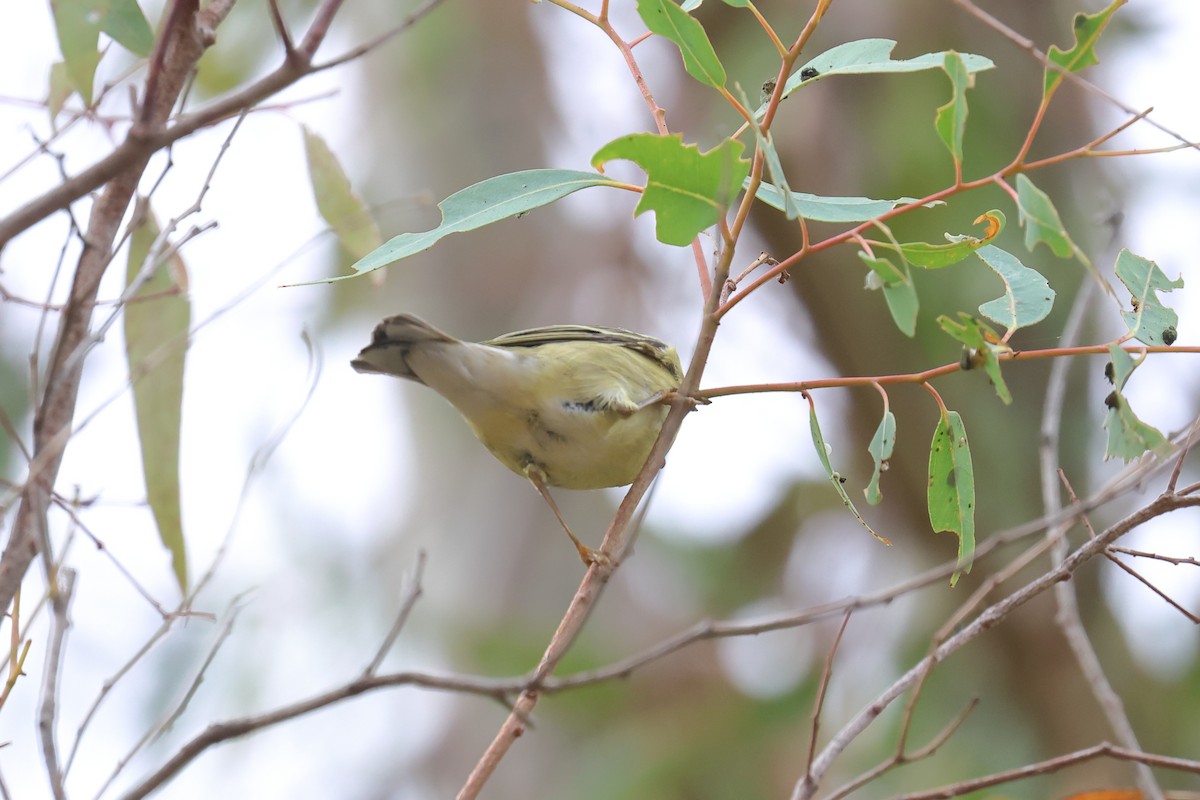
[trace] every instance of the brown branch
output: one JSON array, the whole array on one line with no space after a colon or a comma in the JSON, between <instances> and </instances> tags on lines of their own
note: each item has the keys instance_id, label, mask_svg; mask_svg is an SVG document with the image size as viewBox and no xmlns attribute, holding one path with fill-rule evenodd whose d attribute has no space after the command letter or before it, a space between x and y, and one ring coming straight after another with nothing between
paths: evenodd
<instances>
[{"instance_id":1,"label":"brown branch","mask_svg":"<svg viewBox=\"0 0 1200 800\"><path fill-rule=\"evenodd\" d=\"M802 800L813 797L821 780L838 756L898 698L919 680L930 660L940 662L1005 619L1014 611L1062 581L1067 580L1084 564L1104 551L1110 543L1153 518L1183 508L1200 506L1200 498L1185 497L1175 494L1162 494L1146 505L1111 526L1100 536L1083 544L1058 565L988 608L928 656L912 667L849 721L835 736L816 759L810 773L798 781L792 796L795 800Z\"/></svg>"},{"instance_id":2,"label":"brown branch","mask_svg":"<svg viewBox=\"0 0 1200 800\"><path fill-rule=\"evenodd\" d=\"M1200 762L1151 754L1119 747L1106 742L1079 751L1015 769L929 791L898 796L895 800L943 800L998 785L1038 775L1050 774L1074 765L1099 758L1110 758L1132 762L1148 767L1157 767L1196 774L1200 774Z\"/></svg>"}]
</instances>

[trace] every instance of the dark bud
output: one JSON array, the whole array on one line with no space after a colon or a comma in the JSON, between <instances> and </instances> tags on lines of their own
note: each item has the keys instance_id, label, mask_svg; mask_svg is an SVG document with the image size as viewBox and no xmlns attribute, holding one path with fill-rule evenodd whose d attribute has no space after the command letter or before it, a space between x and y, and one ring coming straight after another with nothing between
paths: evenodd
<instances>
[{"instance_id":1,"label":"dark bud","mask_svg":"<svg viewBox=\"0 0 1200 800\"><path fill-rule=\"evenodd\" d=\"M1177 340L1177 331L1175 326L1167 326L1162 332L1161 337L1164 344L1170 346Z\"/></svg>"},{"instance_id":2,"label":"dark bud","mask_svg":"<svg viewBox=\"0 0 1200 800\"><path fill-rule=\"evenodd\" d=\"M962 348L960 356L960 367L964 372L974 368L974 350L971 348L964 345Z\"/></svg>"},{"instance_id":3,"label":"dark bud","mask_svg":"<svg viewBox=\"0 0 1200 800\"><path fill-rule=\"evenodd\" d=\"M1104 372L1104 376L1110 384L1115 384L1115 370L1114 365L1111 361L1105 364Z\"/></svg>"},{"instance_id":4,"label":"dark bud","mask_svg":"<svg viewBox=\"0 0 1200 800\"><path fill-rule=\"evenodd\" d=\"M801 70L800 75L802 81L810 80L819 76L820 74L818 70L810 66Z\"/></svg>"},{"instance_id":5,"label":"dark bud","mask_svg":"<svg viewBox=\"0 0 1200 800\"><path fill-rule=\"evenodd\" d=\"M1115 390L1106 397L1104 402L1106 407L1110 409L1118 409L1120 406L1120 396Z\"/></svg>"}]
</instances>

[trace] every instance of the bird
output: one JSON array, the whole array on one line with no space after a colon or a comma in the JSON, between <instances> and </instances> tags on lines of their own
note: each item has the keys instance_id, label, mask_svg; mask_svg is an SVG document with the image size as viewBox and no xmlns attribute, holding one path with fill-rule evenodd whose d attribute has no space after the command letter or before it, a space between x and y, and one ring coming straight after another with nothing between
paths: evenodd
<instances>
[{"instance_id":1,"label":"bird","mask_svg":"<svg viewBox=\"0 0 1200 800\"><path fill-rule=\"evenodd\" d=\"M572 532L548 488L592 489L630 485L648 458L682 380L682 368L675 348L653 337L618 328L576 325L557 325L517 331L480 342L463 341L408 313L384 318L373 330L371 342L350 363L357 372L389 375L422 383L440 394L457 409L482 444L507 468L531 481L573 543L585 566L608 561L606 556L587 546Z\"/></svg>"}]
</instances>

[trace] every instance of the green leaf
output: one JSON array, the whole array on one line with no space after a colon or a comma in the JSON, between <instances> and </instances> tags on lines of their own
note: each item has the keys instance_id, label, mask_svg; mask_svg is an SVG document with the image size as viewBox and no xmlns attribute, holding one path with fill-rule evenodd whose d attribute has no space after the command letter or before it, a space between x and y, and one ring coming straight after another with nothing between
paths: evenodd
<instances>
[{"instance_id":1,"label":"green leaf","mask_svg":"<svg viewBox=\"0 0 1200 800\"><path fill-rule=\"evenodd\" d=\"M898 269L891 261L886 258L872 256L860 251L858 256L880 280L884 296L893 319L901 331L909 337L914 336L919 304L917 293L907 263L902 263L902 269Z\"/></svg>"},{"instance_id":2,"label":"green leaf","mask_svg":"<svg viewBox=\"0 0 1200 800\"><path fill-rule=\"evenodd\" d=\"M879 541L887 545L892 543L874 531L857 510L845 489L844 483L845 479L838 473L833 470L829 457L829 448L826 444L821 433L814 404L810 396L806 392L805 396L810 406L810 430L815 449L831 483L846 507L866 530Z\"/></svg>"},{"instance_id":3,"label":"green leaf","mask_svg":"<svg viewBox=\"0 0 1200 800\"><path fill-rule=\"evenodd\" d=\"M74 91L74 85L67 71L65 62L60 61L51 65L49 73L49 86L47 98L47 107L52 123L64 106L66 101Z\"/></svg>"},{"instance_id":4,"label":"green leaf","mask_svg":"<svg viewBox=\"0 0 1200 800\"><path fill-rule=\"evenodd\" d=\"M962 574L969 573L973 562L975 497L973 469L965 428L958 413L943 409L931 443L928 477L928 512L934 532L950 532L956 534L959 540L957 568L951 579L951 586L955 585Z\"/></svg>"},{"instance_id":5,"label":"green leaf","mask_svg":"<svg viewBox=\"0 0 1200 800\"><path fill-rule=\"evenodd\" d=\"M149 56L154 44L154 33L144 15L136 0L111 0L111 6L106 2L108 9L101 22L101 30L132 53L142 57Z\"/></svg>"},{"instance_id":6,"label":"green leaf","mask_svg":"<svg viewBox=\"0 0 1200 800\"><path fill-rule=\"evenodd\" d=\"M914 266L926 269L938 269L958 263L995 238L1005 225L1005 216L1000 210L992 210L976 218L975 222L987 224L987 228L983 238L966 235L945 234L948 244L934 244L922 242L901 243L869 241L872 246L899 252L906 261Z\"/></svg>"},{"instance_id":7,"label":"green leaf","mask_svg":"<svg viewBox=\"0 0 1200 800\"><path fill-rule=\"evenodd\" d=\"M637 11L651 32L663 37L676 44L680 51L686 71L701 83L719 89L725 85L726 73L712 46L708 37L701 24L671 0L638 0Z\"/></svg>"},{"instance_id":8,"label":"green leaf","mask_svg":"<svg viewBox=\"0 0 1200 800\"><path fill-rule=\"evenodd\" d=\"M1052 309L1055 293L1041 274L1023 265L1015 256L993 245L987 245L978 249L975 254L998 274L1005 284L1005 296L983 304L978 308L981 314L1011 331L1037 323L1046 317Z\"/></svg>"},{"instance_id":9,"label":"green leaf","mask_svg":"<svg viewBox=\"0 0 1200 800\"><path fill-rule=\"evenodd\" d=\"M477 229L510 217L518 216L585 188L596 186L620 186L620 183L590 172L550 169L537 169L496 176L456 192L438 204L443 217L441 224L432 230L397 235L351 266L355 273L315 282L326 283L356 277L426 250L448 235Z\"/></svg>"},{"instance_id":10,"label":"green leaf","mask_svg":"<svg viewBox=\"0 0 1200 800\"><path fill-rule=\"evenodd\" d=\"M888 74L905 73L937 69L944 69L947 52L928 53L906 60L893 60L890 55L897 43L892 39L863 39L842 44L815 57L792 73L785 84L783 97L787 97L800 86L833 75L864 74ZM961 54L961 59L970 74L995 67L989 58L971 54ZM765 112L765 103L754 114L760 118ZM803 80L801 74L812 74L805 71L815 71L817 75Z\"/></svg>"},{"instance_id":11,"label":"green leaf","mask_svg":"<svg viewBox=\"0 0 1200 800\"><path fill-rule=\"evenodd\" d=\"M696 145L684 145L680 134L664 136L639 132L621 137L603 146L592 158L592 165L598 169L612 159L629 159L643 168L648 176L646 187L635 211L635 216L652 209L656 215L656 234L659 241L676 246L687 246L701 232L717 222L736 197L749 171L750 162L740 158L743 148L741 142L729 139L703 154Z\"/></svg>"},{"instance_id":12,"label":"green leaf","mask_svg":"<svg viewBox=\"0 0 1200 800\"><path fill-rule=\"evenodd\" d=\"M886 410L869 446L869 450L874 462L874 469L872 477L868 485L864 490L864 494L869 504L876 505L882 500L882 493L879 485L882 473L888 469L895 442L896 432L895 416L890 410Z\"/></svg>"},{"instance_id":13,"label":"green leaf","mask_svg":"<svg viewBox=\"0 0 1200 800\"><path fill-rule=\"evenodd\" d=\"M1182 277L1174 281L1169 280L1155 262L1136 255L1124 248L1118 255L1115 267L1116 275L1132 294L1134 311L1122 311L1121 315L1135 339L1149 345L1169 344L1164 339L1165 332L1170 342L1174 341L1178 325L1178 317L1175 311L1162 305L1157 296L1157 291L1168 291L1185 286Z\"/></svg>"},{"instance_id":14,"label":"green leaf","mask_svg":"<svg viewBox=\"0 0 1200 800\"><path fill-rule=\"evenodd\" d=\"M938 108L935 118L935 127L939 136L950 151L956 167L956 174L961 174L961 167L963 159L963 140L968 112L966 91L974 85L974 75L969 73L962 58L958 53L951 51L944 55L944 68L952 83L952 96L948 103Z\"/></svg>"},{"instance_id":15,"label":"green leaf","mask_svg":"<svg viewBox=\"0 0 1200 800\"><path fill-rule=\"evenodd\" d=\"M1107 410L1104 424L1107 434L1105 460L1118 456L1127 462L1142 455L1149 450L1153 450L1164 456L1170 449L1169 442L1161 432L1141 421L1134 413L1122 391L1131 374L1141 362L1135 362L1129 354L1117 345L1110 345L1109 350L1112 366L1114 389L1105 400Z\"/></svg>"},{"instance_id":16,"label":"green leaf","mask_svg":"<svg viewBox=\"0 0 1200 800\"><path fill-rule=\"evenodd\" d=\"M67 73L75 90L79 93L85 104L90 106L93 99L94 74L101 56L98 47L98 40L107 0L50 0L58 41L66 66Z\"/></svg>"},{"instance_id":17,"label":"green leaf","mask_svg":"<svg viewBox=\"0 0 1200 800\"><path fill-rule=\"evenodd\" d=\"M304 127L303 132L310 181L319 212L335 233L343 249L357 260L362 259L382 244L382 238L377 225L361 199L353 190L347 177L336 157L319 135Z\"/></svg>"},{"instance_id":18,"label":"green leaf","mask_svg":"<svg viewBox=\"0 0 1200 800\"><path fill-rule=\"evenodd\" d=\"M967 370L982 366L998 396L1006 404L1010 404L1012 400L1011 394L1003 378L998 358L999 353L1009 351L1007 346L995 344L999 338L990 327L964 312L959 312L959 322L943 315L937 320L940 327L953 338L963 343L966 349L962 365L963 369Z\"/></svg>"},{"instance_id":19,"label":"green leaf","mask_svg":"<svg viewBox=\"0 0 1200 800\"><path fill-rule=\"evenodd\" d=\"M877 218L899 206L914 202L915 198L902 198L894 200L877 200L860 197L845 197L821 196L800 192L783 192L777 187L767 182L761 182L755 197L775 209L786 212L788 203L793 203L801 216L811 221L842 223L862 222ZM748 180L743 183L743 188L748 188Z\"/></svg>"},{"instance_id":20,"label":"green leaf","mask_svg":"<svg viewBox=\"0 0 1200 800\"><path fill-rule=\"evenodd\" d=\"M191 310L186 291L186 267L177 253L159 265L124 308L124 330L126 354L133 394L147 497L163 544L171 555L173 571L182 593L186 594L188 583L187 557L180 508L179 458L181 415L185 359ZM151 212L147 208L144 222L132 232L127 268L127 284L132 283L139 274L159 230Z\"/></svg>"},{"instance_id":21,"label":"green leaf","mask_svg":"<svg viewBox=\"0 0 1200 800\"><path fill-rule=\"evenodd\" d=\"M1017 174L1016 185L1018 197L1019 224L1025 228L1025 246L1032 253L1039 242L1043 243L1059 258L1069 258L1075 251L1075 246L1065 229L1057 211L1050 198L1031 181L1024 173Z\"/></svg>"},{"instance_id":22,"label":"green leaf","mask_svg":"<svg viewBox=\"0 0 1200 800\"><path fill-rule=\"evenodd\" d=\"M1065 51L1053 45L1048 49L1047 60L1071 73L1077 72L1098 62L1094 47L1113 14L1127 0L1115 0L1108 7L1095 14L1076 13L1073 21L1074 45L1070 50ZM1044 99L1048 98L1062 83L1064 76L1058 71L1047 66L1044 79Z\"/></svg>"}]
</instances>

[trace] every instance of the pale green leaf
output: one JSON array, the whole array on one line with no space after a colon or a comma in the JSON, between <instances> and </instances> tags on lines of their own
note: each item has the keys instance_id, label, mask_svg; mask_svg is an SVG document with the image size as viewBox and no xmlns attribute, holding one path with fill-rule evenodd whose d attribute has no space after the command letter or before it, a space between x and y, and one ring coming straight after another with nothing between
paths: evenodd
<instances>
[{"instance_id":1,"label":"pale green leaf","mask_svg":"<svg viewBox=\"0 0 1200 800\"><path fill-rule=\"evenodd\" d=\"M108 7L101 24L101 30L132 53L142 57L149 56L154 44L154 33L144 15L136 0L109 0Z\"/></svg>"},{"instance_id":2,"label":"pale green leaf","mask_svg":"<svg viewBox=\"0 0 1200 800\"><path fill-rule=\"evenodd\" d=\"M90 106L93 99L93 87L95 71L101 56L98 47L98 40L108 0L50 0L59 45L66 67L66 71L74 88L80 95L86 105Z\"/></svg>"},{"instance_id":3,"label":"pale green leaf","mask_svg":"<svg viewBox=\"0 0 1200 800\"><path fill-rule=\"evenodd\" d=\"M179 462L181 417L185 360L191 313L186 284L186 269L177 252L157 268L124 308L124 332L147 497L163 544L170 553L173 571L181 591L186 595L188 584L188 566L180 506ZM134 230L130 240L126 282L131 283L140 272L159 230L152 214L147 210L144 222Z\"/></svg>"},{"instance_id":4,"label":"pale green leaf","mask_svg":"<svg viewBox=\"0 0 1200 800\"><path fill-rule=\"evenodd\" d=\"M756 198L776 209L786 213L788 204L794 204L800 216L812 221L842 223L862 222L877 218L899 206L914 202L914 198L902 198L894 200L878 200L860 197L821 196L800 192L781 192L779 188L764 180L756 193ZM748 180L743 186L748 188Z\"/></svg>"},{"instance_id":5,"label":"pale green leaf","mask_svg":"<svg viewBox=\"0 0 1200 800\"><path fill-rule=\"evenodd\" d=\"M857 255L879 278L884 296L893 320L904 334L910 337L914 336L919 306L918 296L907 263L902 262L902 269L896 267L889 259L881 257L873 257L861 251Z\"/></svg>"},{"instance_id":6,"label":"pale green leaf","mask_svg":"<svg viewBox=\"0 0 1200 800\"><path fill-rule=\"evenodd\" d=\"M1118 256L1115 267L1116 275L1131 293L1133 310L1120 312L1133 337L1148 345L1160 345L1173 343L1177 334L1178 317L1175 311L1162 305L1157 295L1158 290L1167 292L1185 286L1182 277L1172 281L1161 270L1155 262L1139 256L1124 248Z\"/></svg>"},{"instance_id":7,"label":"pale green leaf","mask_svg":"<svg viewBox=\"0 0 1200 800\"><path fill-rule=\"evenodd\" d=\"M1052 309L1055 293L1041 274L1025 266L1014 255L992 245L987 245L978 249L975 254L998 274L1005 284L1005 296L982 304L979 308L980 313L1011 331L1037 323L1046 317Z\"/></svg>"},{"instance_id":8,"label":"pale green leaf","mask_svg":"<svg viewBox=\"0 0 1200 800\"><path fill-rule=\"evenodd\" d=\"M1067 232L1055 207L1049 197L1032 182L1024 173L1017 174L1016 183L1018 198L1019 221L1025 230L1025 246L1032 253L1039 242L1043 243L1057 256L1063 258L1070 257L1076 249Z\"/></svg>"},{"instance_id":9,"label":"pale green leaf","mask_svg":"<svg viewBox=\"0 0 1200 800\"><path fill-rule=\"evenodd\" d=\"M890 56L897 43L892 39L864 39L841 44L815 57L795 70L786 81L783 96L787 97L800 86L832 75L905 73L945 68L946 51L927 53L910 59L894 60ZM973 73L993 68L995 64L986 57L970 54L961 54L961 58L968 72ZM761 118L765 110L765 104L756 111L755 116ZM807 79L801 75L811 75Z\"/></svg>"},{"instance_id":10,"label":"pale green leaf","mask_svg":"<svg viewBox=\"0 0 1200 800\"><path fill-rule=\"evenodd\" d=\"M844 483L845 479L833 469L829 456L829 448L823 438L812 399L809 396L810 412L810 433L819 458L833 486L846 507L866 530L882 543L890 545L890 541L876 533L857 510L845 489Z\"/></svg>"},{"instance_id":11,"label":"pale green leaf","mask_svg":"<svg viewBox=\"0 0 1200 800\"><path fill-rule=\"evenodd\" d=\"M336 157L321 137L305 127L303 133L310 181L319 212L335 233L342 248L356 260L363 258L382 244L382 238L377 225L361 198L353 190L349 180Z\"/></svg>"},{"instance_id":12,"label":"pale green leaf","mask_svg":"<svg viewBox=\"0 0 1200 800\"><path fill-rule=\"evenodd\" d=\"M868 503L872 505L878 504L882 499L880 483L882 473L889 468L889 461L892 455L896 436L896 423L893 412L886 410L868 448L874 463L874 468L871 480L864 490L864 494Z\"/></svg>"},{"instance_id":13,"label":"pale green leaf","mask_svg":"<svg viewBox=\"0 0 1200 800\"><path fill-rule=\"evenodd\" d=\"M439 204L443 221L435 228L424 232L399 234L351 266L355 273L316 282L325 283L359 276L426 250L448 235L474 230L510 217L516 217L582 189L597 186L618 186L622 184L595 173L552 169L536 169L493 177L452 194Z\"/></svg>"}]
</instances>

